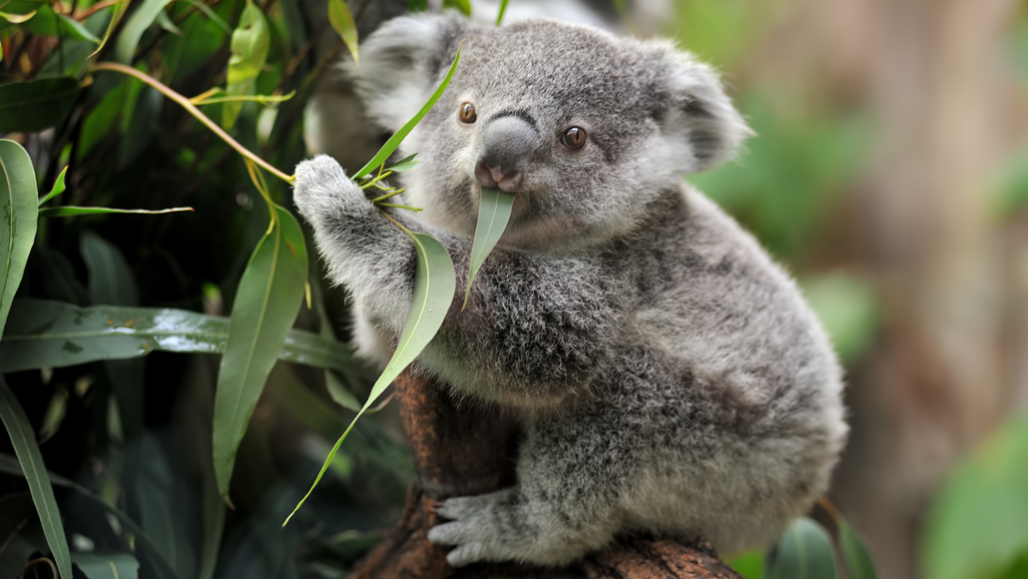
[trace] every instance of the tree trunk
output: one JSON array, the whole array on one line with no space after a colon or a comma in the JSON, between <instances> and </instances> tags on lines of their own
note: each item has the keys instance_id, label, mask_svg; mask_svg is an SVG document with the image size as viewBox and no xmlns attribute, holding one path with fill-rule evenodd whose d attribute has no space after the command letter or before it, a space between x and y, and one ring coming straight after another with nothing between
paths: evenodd
<instances>
[{"instance_id":1,"label":"tree trunk","mask_svg":"<svg viewBox=\"0 0 1028 579\"><path fill-rule=\"evenodd\" d=\"M449 548L433 545L427 539L428 531L440 521L433 508L434 502L455 496L482 494L512 485L515 481L514 461L519 426L510 415L504 415L496 409L477 405L471 410L461 410L439 384L422 376L413 375L407 370L397 380L395 386L404 426L410 441L418 478L410 490L402 519L381 544L371 551L350 575L352 579L388 578L393 579L494 579L535 578L556 579L575 578L606 579L709 578L740 579L738 575L720 560L708 543L682 544L674 541L633 539L619 542L570 567L559 569L544 569L515 564L477 564L457 569L449 566L444 559Z\"/></svg>"}]
</instances>

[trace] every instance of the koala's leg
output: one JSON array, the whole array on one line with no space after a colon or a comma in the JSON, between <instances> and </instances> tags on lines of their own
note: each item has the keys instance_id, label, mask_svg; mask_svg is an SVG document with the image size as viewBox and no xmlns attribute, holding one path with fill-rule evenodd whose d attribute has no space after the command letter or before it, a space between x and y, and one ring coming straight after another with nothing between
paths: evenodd
<instances>
[{"instance_id":1,"label":"koala's leg","mask_svg":"<svg viewBox=\"0 0 1028 579\"><path fill-rule=\"evenodd\" d=\"M461 566L480 561L517 561L546 566L565 565L607 545L622 525L619 512L622 478L613 473L599 472L609 451L599 437L578 438L579 427L564 428L557 421L540 430L531 425L519 452L518 485L490 494L449 499L438 509L439 514L453 521L439 524L429 532L428 539L437 544L455 546L446 558L452 566ZM573 422L575 417L564 417ZM560 437L560 432L571 436Z\"/></svg>"}]
</instances>

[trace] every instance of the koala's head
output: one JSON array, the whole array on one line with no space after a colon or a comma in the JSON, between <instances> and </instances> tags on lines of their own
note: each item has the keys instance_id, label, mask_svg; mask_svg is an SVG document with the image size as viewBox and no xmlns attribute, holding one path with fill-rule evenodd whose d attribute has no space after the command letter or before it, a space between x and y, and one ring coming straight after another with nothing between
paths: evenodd
<instances>
[{"instance_id":1,"label":"koala's head","mask_svg":"<svg viewBox=\"0 0 1028 579\"><path fill-rule=\"evenodd\" d=\"M404 156L416 152L422 162L407 178L409 202L424 207L428 220L458 231L474 232L481 187L494 187L515 195L515 211L504 242L527 246L608 238L631 229L646 212L649 202L679 186L683 174L710 168L731 157L749 130L723 91L715 71L665 42L625 39L591 28L545 20L526 21L499 28L477 26L454 16L419 15L392 20L368 38L361 50L361 67L354 72L359 91L373 119L394 132L415 115L445 75L462 40L466 38L459 65L447 90L402 146Z\"/></svg>"}]
</instances>

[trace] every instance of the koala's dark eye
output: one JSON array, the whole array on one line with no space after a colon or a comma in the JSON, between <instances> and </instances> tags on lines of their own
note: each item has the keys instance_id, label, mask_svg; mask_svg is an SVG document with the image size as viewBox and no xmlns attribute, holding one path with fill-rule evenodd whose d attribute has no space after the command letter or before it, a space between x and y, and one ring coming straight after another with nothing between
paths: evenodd
<instances>
[{"instance_id":1,"label":"koala's dark eye","mask_svg":"<svg viewBox=\"0 0 1028 579\"><path fill-rule=\"evenodd\" d=\"M477 114L474 105L469 102L464 102L460 107L458 113L458 117L461 122L466 124L470 124L475 122L477 118Z\"/></svg>"},{"instance_id":2,"label":"koala's dark eye","mask_svg":"<svg viewBox=\"0 0 1028 579\"><path fill-rule=\"evenodd\" d=\"M585 145L587 138L587 133L583 128L575 126L568 129L562 137L561 141L563 145L572 150L576 150L580 149Z\"/></svg>"}]
</instances>

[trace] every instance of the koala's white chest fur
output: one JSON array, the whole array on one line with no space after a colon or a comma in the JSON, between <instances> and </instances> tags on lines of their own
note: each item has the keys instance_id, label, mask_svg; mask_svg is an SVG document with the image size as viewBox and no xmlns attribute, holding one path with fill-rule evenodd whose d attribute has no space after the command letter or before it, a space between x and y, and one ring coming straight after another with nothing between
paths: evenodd
<instances>
[{"instance_id":1,"label":"koala's white chest fur","mask_svg":"<svg viewBox=\"0 0 1028 579\"><path fill-rule=\"evenodd\" d=\"M517 196L518 209L502 241L481 269L465 312L459 292L441 330L418 362L463 395L524 409L527 418L517 463L518 485L493 494L447 500L439 512L451 521L433 528L429 540L454 547L447 559L456 566L482 560L564 564L606 544L617 534L639 531L677 536L702 536L726 551L769 544L824 491L845 437L840 372L828 341L792 282L732 220L682 181L683 175L729 159L748 131L711 70L667 43L622 39L588 28L539 20L501 28L475 27L456 17L423 16L394 19L366 41L354 78L373 118L394 131L414 113L440 79L462 39L467 38L461 63L447 92L404 144L405 154L418 152L422 163L408 181L407 201L426 207L427 218L396 210L391 217L441 240L461 272L467 268L481 187L498 188ZM407 321L413 285L414 250L408 238L379 215L333 160L323 156L298 166L295 200L311 225L332 278L353 291L360 351L381 358Z\"/></svg>"}]
</instances>

